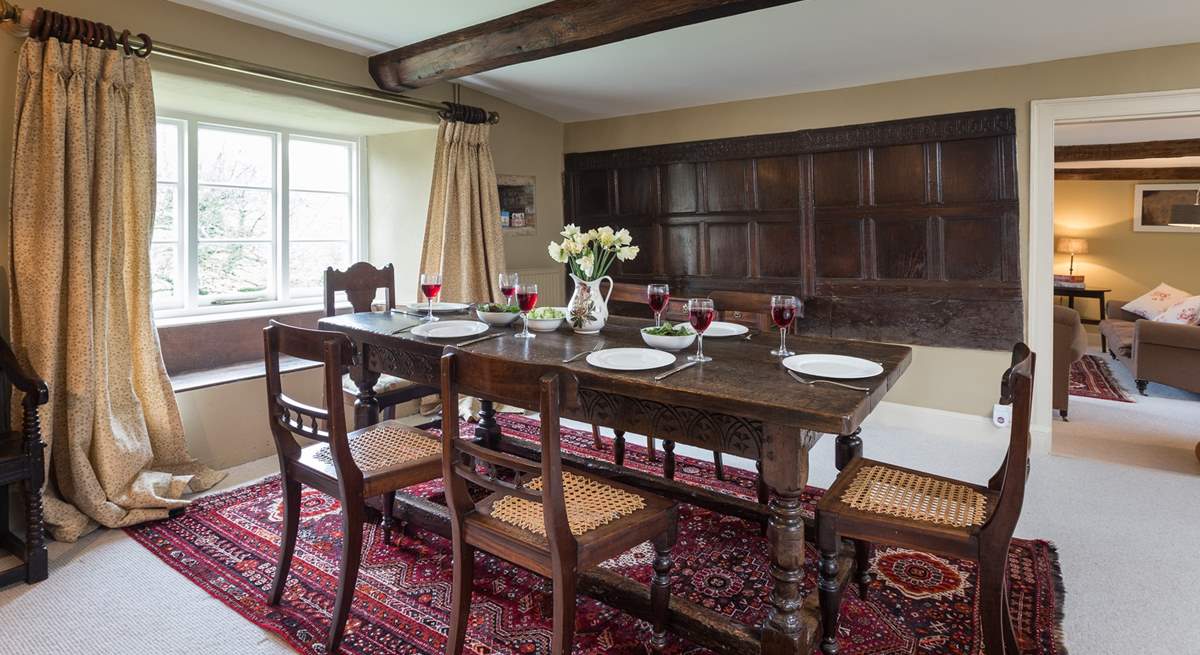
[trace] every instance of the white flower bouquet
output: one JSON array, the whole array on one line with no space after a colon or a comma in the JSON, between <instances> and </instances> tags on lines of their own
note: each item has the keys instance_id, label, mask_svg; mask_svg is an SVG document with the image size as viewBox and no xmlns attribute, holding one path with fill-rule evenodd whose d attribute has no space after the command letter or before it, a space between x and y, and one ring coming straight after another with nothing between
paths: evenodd
<instances>
[{"instance_id":1,"label":"white flower bouquet","mask_svg":"<svg viewBox=\"0 0 1200 655\"><path fill-rule=\"evenodd\" d=\"M632 237L627 229L615 231L609 226L591 229L585 232L573 224L568 224L560 234L565 238L560 242L551 242L548 247L549 256L556 262L568 264L573 275L583 281L593 281L604 277L615 260L631 261L639 254L639 247L632 245Z\"/></svg>"}]
</instances>

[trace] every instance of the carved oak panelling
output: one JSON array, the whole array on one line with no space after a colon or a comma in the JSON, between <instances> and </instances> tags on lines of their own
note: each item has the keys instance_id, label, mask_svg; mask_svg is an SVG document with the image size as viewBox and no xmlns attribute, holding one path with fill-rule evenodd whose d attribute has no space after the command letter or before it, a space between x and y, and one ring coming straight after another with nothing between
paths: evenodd
<instances>
[{"instance_id":1,"label":"carved oak panelling","mask_svg":"<svg viewBox=\"0 0 1200 655\"><path fill-rule=\"evenodd\" d=\"M750 160L708 162L705 166L705 185L707 202L706 207L709 212L743 211L750 208L749 186Z\"/></svg>"},{"instance_id":2,"label":"carved oak panelling","mask_svg":"<svg viewBox=\"0 0 1200 655\"><path fill-rule=\"evenodd\" d=\"M799 162L798 156L755 159L755 168L756 208L762 210L797 210L801 205L800 193Z\"/></svg>"},{"instance_id":3,"label":"carved oak panelling","mask_svg":"<svg viewBox=\"0 0 1200 655\"><path fill-rule=\"evenodd\" d=\"M727 278L744 278L749 276L747 250L748 246L747 223L710 223L707 227L708 273L713 276Z\"/></svg>"},{"instance_id":4,"label":"carved oak panelling","mask_svg":"<svg viewBox=\"0 0 1200 655\"><path fill-rule=\"evenodd\" d=\"M677 440L694 445L718 449L725 452L753 459L759 458L763 436L763 423L734 416L679 406L667 405L649 400L608 393L588 388L579 388L580 415L576 418L598 425L618 425L627 431L652 435L661 439Z\"/></svg>"},{"instance_id":5,"label":"carved oak panelling","mask_svg":"<svg viewBox=\"0 0 1200 655\"><path fill-rule=\"evenodd\" d=\"M928 218L877 218L872 220L873 226L876 277L880 279L922 279L929 276L930 236L930 222Z\"/></svg>"},{"instance_id":6,"label":"carved oak panelling","mask_svg":"<svg viewBox=\"0 0 1200 655\"><path fill-rule=\"evenodd\" d=\"M439 357L369 343L365 347L367 355L367 366L371 371L382 372L416 382L438 386L440 378Z\"/></svg>"},{"instance_id":7,"label":"carved oak panelling","mask_svg":"<svg viewBox=\"0 0 1200 655\"><path fill-rule=\"evenodd\" d=\"M815 207L858 206L862 204L862 186L861 175L862 167L861 152L856 150L815 154L812 158L814 188L813 193L813 203Z\"/></svg>"},{"instance_id":8,"label":"carved oak panelling","mask_svg":"<svg viewBox=\"0 0 1200 655\"><path fill-rule=\"evenodd\" d=\"M658 213L657 167L640 167L628 169L621 169L616 172L617 180L617 200L618 214L624 217L648 217Z\"/></svg>"},{"instance_id":9,"label":"carved oak panelling","mask_svg":"<svg viewBox=\"0 0 1200 655\"><path fill-rule=\"evenodd\" d=\"M804 273L803 234L800 224L794 221L784 222L759 222L755 227L757 231L756 240L758 250L756 260L759 267L759 275L763 277L790 278L801 279Z\"/></svg>"},{"instance_id":10,"label":"carved oak panelling","mask_svg":"<svg viewBox=\"0 0 1200 655\"><path fill-rule=\"evenodd\" d=\"M694 213L697 209L697 185L696 166L691 163L675 163L663 167L663 206L666 213L676 214L681 213Z\"/></svg>"},{"instance_id":11,"label":"carved oak panelling","mask_svg":"<svg viewBox=\"0 0 1200 655\"><path fill-rule=\"evenodd\" d=\"M993 138L945 142L940 144L941 200L945 203L990 201L1000 199L1001 172L999 165L999 140Z\"/></svg>"},{"instance_id":12,"label":"carved oak panelling","mask_svg":"<svg viewBox=\"0 0 1200 655\"><path fill-rule=\"evenodd\" d=\"M926 147L924 143L872 148L872 197L874 205L913 204L922 204L928 201L927 195L928 183Z\"/></svg>"},{"instance_id":13,"label":"carved oak panelling","mask_svg":"<svg viewBox=\"0 0 1200 655\"><path fill-rule=\"evenodd\" d=\"M572 175L573 180L572 195L575 200L574 215L579 218L608 216L611 212L610 203L611 194L610 189L611 174L606 170L589 170L579 172Z\"/></svg>"},{"instance_id":14,"label":"carved oak panelling","mask_svg":"<svg viewBox=\"0 0 1200 655\"><path fill-rule=\"evenodd\" d=\"M858 278L863 277L864 219L856 218L835 218L837 219L818 220L816 224L816 272L819 278Z\"/></svg>"},{"instance_id":15,"label":"carved oak panelling","mask_svg":"<svg viewBox=\"0 0 1200 655\"><path fill-rule=\"evenodd\" d=\"M700 271L699 261L700 253L700 226L696 224L684 224L682 225L669 225L664 228L664 242L665 272L671 275L680 276L698 275Z\"/></svg>"}]
</instances>

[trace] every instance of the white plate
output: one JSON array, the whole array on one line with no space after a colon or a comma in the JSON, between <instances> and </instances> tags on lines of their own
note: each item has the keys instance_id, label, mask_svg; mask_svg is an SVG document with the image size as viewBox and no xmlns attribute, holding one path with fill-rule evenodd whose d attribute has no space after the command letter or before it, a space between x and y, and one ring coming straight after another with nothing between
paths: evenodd
<instances>
[{"instance_id":1,"label":"white plate","mask_svg":"<svg viewBox=\"0 0 1200 655\"><path fill-rule=\"evenodd\" d=\"M613 348L593 352L587 356L586 362L594 366L606 369L628 371L646 370L664 367L675 362L677 357L673 354L649 348Z\"/></svg>"},{"instance_id":2,"label":"white plate","mask_svg":"<svg viewBox=\"0 0 1200 655\"><path fill-rule=\"evenodd\" d=\"M880 364L860 358L830 354L801 354L785 358L782 363L785 367L803 375L810 375L824 378L853 379L872 377L881 374L884 369Z\"/></svg>"},{"instance_id":3,"label":"white plate","mask_svg":"<svg viewBox=\"0 0 1200 655\"><path fill-rule=\"evenodd\" d=\"M703 336L707 338L718 338L744 335L750 331L746 326L740 324L725 322L715 321L710 324L708 329Z\"/></svg>"},{"instance_id":4,"label":"white plate","mask_svg":"<svg viewBox=\"0 0 1200 655\"><path fill-rule=\"evenodd\" d=\"M444 339L462 338L482 334L488 330L488 325L482 322L466 320L450 320L425 323L410 330L413 335L429 338Z\"/></svg>"},{"instance_id":5,"label":"white plate","mask_svg":"<svg viewBox=\"0 0 1200 655\"><path fill-rule=\"evenodd\" d=\"M436 302L432 304L432 308L435 313L440 313L461 312L466 310L470 305L462 303ZM410 303L404 306L407 310L417 312L427 312L429 303L421 302L416 303Z\"/></svg>"}]
</instances>

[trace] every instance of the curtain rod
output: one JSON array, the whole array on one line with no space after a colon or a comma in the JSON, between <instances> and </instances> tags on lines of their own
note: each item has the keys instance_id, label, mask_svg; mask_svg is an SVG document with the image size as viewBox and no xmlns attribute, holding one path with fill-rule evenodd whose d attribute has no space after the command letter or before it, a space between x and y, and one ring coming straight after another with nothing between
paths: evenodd
<instances>
[{"instance_id":1,"label":"curtain rod","mask_svg":"<svg viewBox=\"0 0 1200 655\"><path fill-rule=\"evenodd\" d=\"M449 119L454 109L445 103L420 99L385 91L358 86L240 60L180 46L154 41L152 54L223 70L338 94L394 104L435 113ZM0 22L14 23L27 32L33 20L34 11L22 8L4 0L0 0ZM127 41L131 47L142 48L146 45L140 38L129 36ZM487 112L488 122L495 123L499 121L499 113Z\"/></svg>"}]
</instances>

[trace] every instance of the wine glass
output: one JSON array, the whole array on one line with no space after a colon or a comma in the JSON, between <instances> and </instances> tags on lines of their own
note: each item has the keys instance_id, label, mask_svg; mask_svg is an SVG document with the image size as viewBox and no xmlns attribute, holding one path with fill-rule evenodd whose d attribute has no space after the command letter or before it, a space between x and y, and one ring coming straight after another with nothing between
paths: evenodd
<instances>
[{"instance_id":1,"label":"wine glass","mask_svg":"<svg viewBox=\"0 0 1200 655\"><path fill-rule=\"evenodd\" d=\"M713 359L703 354L703 335L713 321L714 315L714 307L712 299L702 298L693 298L688 301L687 305L689 322L698 335L697 342L697 354L687 357L688 361L699 362L707 362Z\"/></svg>"},{"instance_id":2,"label":"wine glass","mask_svg":"<svg viewBox=\"0 0 1200 655\"><path fill-rule=\"evenodd\" d=\"M667 284L649 284L647 287L647 300L650 308L655 316L655 327L661 326L661 315L667 304L670 298L669 287Z\"/></svg>"},{"instance_id":3,"label":"wine glass","mask_svg":"<svg viewBox=\"0 0 1200 655\"><path fill-rule=\"evenodd\" d=\"M786 334L796 318L799 302L796 297L789 295L773 295L770 301L772 322L780 329L780 345L778 349L772 350L770 354L782 357L787 357L795 354L788 350L786 343Z\"/></svg>"},{"instance_id":4,"label":"wine glass","mask_svg":"<svg viewBox=\"0 0 1200 655\"><path fill-rule=\"evenodd\" d=\"M519 276L517 272L508 273L502 272L497 276L501 294L507 299L507 305L512 307L519 283Z\"/></svg>"},{"instance_id":5,"label":"wine glass","mask_svg":"<svg viewBox=\"0 0 1200 655\"><path fill-rule=\"evenodd\" d=\"M524 338L528 339L535 338L536 335L530 332L528 324L529 319L528 314L536 307L538 295L538 284L522 284L517 287L516 294L519 308L521 311L524 324L524 331L515 335L518 338Z\"/></svg>"},{"instance_id":6,"label":"wine glass","mask_svg":"<svg viewBox=\"0 0 1200 655\"><path fill-rule=\"evenodd\" d=\"M420 286L422 293L427 299L427 315L422 317L422 321L427 322L437 321L439 319L433 315L432 305L435 299L440 293L442 285L442 277L440 273L423 273L420 277Z\"/></svg>"}]
</instances>

